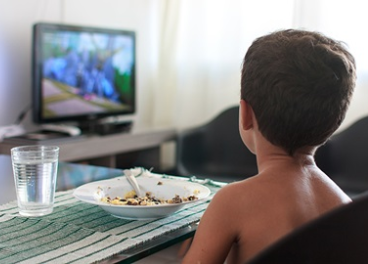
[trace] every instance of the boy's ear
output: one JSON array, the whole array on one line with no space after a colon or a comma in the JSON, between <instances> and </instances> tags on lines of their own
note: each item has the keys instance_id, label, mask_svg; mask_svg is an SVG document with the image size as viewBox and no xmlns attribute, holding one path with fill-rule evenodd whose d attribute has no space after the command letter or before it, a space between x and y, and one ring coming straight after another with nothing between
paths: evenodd
<instances>
[{"instance_id":1,"label":"boy's ear","mask_svg":"<svg viewBox=\"0 0 368 264\"><path fill-rule=\"evenodd\" d=\"M240 117L240 124L242 129L245 130L249 130L249 129L253 128L254 122L253 117L254 119L253 111L252 107L244 100L242 99L240 102L240 109L239 113Z\"/></svg>"}]
</instances>

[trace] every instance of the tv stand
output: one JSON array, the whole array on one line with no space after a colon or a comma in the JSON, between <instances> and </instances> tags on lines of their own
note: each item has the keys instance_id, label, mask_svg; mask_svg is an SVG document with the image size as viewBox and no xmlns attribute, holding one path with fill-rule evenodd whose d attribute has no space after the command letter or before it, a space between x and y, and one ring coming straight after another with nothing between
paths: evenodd
<instances>
[{"instance_id":1,"label":"tv stand","mask_svg":"<svg viewBox=\"0 0 368 264\"><path fill-rule=\"evenodd\" d=\"M96 122L88 122L88 121L79 124L79 128L80 128L83 134L88 134L107 135L119 133L130 132L132 128L133 124L133 121L113 122L100 123Z\"/></svg>"},{"instance_id":2,"label":"tv stand","mask_svg":"<svg viewBox=\"0 0 368 264\"><path fill-rule=\"evenodd\" d=\"M171 162L164 162L163 155L164 149L174 147L176 138L176 129L170 128L161 128L138 129L135 127L130 133L119 133L103 136L96 134L84 134L74 137L66 136L63 138L50 138L51 135L46 135L47 139L42 138L38 140L37 139L17 138L5 138L0 144L0 154L5 154L10 155L11 148L22 145L58 145L60 148L59 161L89 163L87 164L116 168L129 168L139 166L149 168L154 167L155 172L164 171L172 167ZM43 137L43 134L38 135Z\"/></svg>"}]
</instances>

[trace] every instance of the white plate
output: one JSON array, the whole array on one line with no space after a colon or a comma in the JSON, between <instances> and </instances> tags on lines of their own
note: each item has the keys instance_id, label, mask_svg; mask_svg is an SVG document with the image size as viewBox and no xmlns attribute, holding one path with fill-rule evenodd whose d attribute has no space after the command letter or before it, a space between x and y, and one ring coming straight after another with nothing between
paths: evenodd
<instances>
[{"instance_id":1,"label":"white plate","mask_svg":"<svg viewBox=\"0 0 368 264\"><path fill-rule=\"evenodd\" d=\"M84 202L97 205L114 216L125 219L140 220L154 219L168 216L174 213L187 204L196 202L206 198L210 195L210 190L206 187L200 184L183 180L164 178L143 176L136 178L141 189L142 193L151 192L152 195L159 199L170 199L177 195L181 197L187 197L191 195L198 197L198 200L185 202L176 204L169 204L148 206L116 205L106 203L101 201L101 198L108 196L113 197L119 196L124 197L128 192L133 190L133 189L125 177L119 177L107 180L98 181L89 183L76 188L73 194L76 198ZM158 182L163 183L159 186Z\"/></svg>"}]
</instances>

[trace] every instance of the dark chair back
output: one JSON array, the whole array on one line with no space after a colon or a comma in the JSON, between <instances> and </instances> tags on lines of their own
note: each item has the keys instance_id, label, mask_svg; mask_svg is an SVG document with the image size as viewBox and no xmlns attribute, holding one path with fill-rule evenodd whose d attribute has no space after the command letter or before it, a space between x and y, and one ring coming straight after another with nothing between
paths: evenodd
<instances>
[{"instance_id":1,"label":"dark chair back","mask_svg":"<svg viewBox=\"0 0 368 264\"><path fill-rule=\"evenodd\" d=\"M196 128L186 130L179 133L177 143L177 168L180 175L190 176L191 175L229 182L255 175L257 173L256 158L246 147L243 143L240 136L238 123L239 115L239 106L234 106L222 112L208 123Z\"/></svg>"},{"instance_id":2,"label":"dark chair back","mask_svg":"<svg viewBox=\"0 0 368 264\"><path fill-rule=\"evenodd\" d=\"M345 264L350 263L355 264L368 263L368 195L365 193L358 197L351 203L338 208L303 226L285 237L266 249L246 264L266 264L271 263L296 264Z\"/></svg>"},{"instance_id":3,"label":"dark chair back","mask_svg":"<svg viewBox=\"0 0 368 264\"><path fill-rule=\"evenodd\" d=\"M368 117L364 117L354 123L343 131L336 134L323 146L316 152L316 162L320 168L346 192L349 194L361 193L368 190Z\"/></svg>"}]
</instances>

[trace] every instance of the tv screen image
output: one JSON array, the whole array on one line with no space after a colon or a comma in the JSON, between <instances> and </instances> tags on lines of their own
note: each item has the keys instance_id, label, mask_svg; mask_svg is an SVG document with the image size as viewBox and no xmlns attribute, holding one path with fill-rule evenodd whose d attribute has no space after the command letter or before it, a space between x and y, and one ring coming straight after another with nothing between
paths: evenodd
<instances>
[{"instance_id":1,"label":"tv screen image","mask_svg":"<svg viewBox=\"0 0 368 264\"><path fill-rule=\"evenodd\" d=\"M39 124L66 121L76 121L91 120L109 116L131 114L135 112L135 33L131 31L106 29L55 24L40 23L34 25L33 44L33 116L34 121Z\"/></svg>"}]
</instances>

